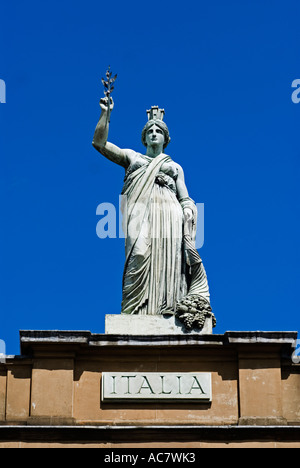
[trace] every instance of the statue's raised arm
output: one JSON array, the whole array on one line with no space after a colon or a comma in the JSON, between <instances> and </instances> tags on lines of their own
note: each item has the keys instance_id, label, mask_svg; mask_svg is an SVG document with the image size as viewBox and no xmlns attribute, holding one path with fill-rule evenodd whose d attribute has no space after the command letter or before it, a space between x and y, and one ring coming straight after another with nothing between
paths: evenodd
<instances>
[{"instance_id":1,"label":"statue's raised arm","mask_svg":"<svg viewBox=\"0 0 300 468\"><path fill-rule=\"evenodd\" d=\"M130 163L128 155L128 151L124 150L113 144L107 141L108 137L109 127L109 116L114 107L114 103L111 97L109 96L100 99L101 116L95 130L94 136L92 144L101 154L110 160L122 166L126 169ZM110 105L108 106L109 101Z\"/></svg>"}]
</instances>

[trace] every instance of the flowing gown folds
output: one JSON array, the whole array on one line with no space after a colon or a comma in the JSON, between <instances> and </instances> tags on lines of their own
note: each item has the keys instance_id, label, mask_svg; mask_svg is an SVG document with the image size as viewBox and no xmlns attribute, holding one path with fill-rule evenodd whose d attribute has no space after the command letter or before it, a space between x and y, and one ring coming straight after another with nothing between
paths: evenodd
<instances>
[{"instance_id":1,"label":"flowing gown folds","mask_svg":"<svg viewBox=\"0 0 300 468\"><path fill-rule=\"evenodd\" d=\"M122 194L123 228L125 232L125 251L126 257L123 276L123 286L122 313L156 315L168 310L175 310L177 301L187 294L187 282L185 272L185 267L183 241L183 211L176 195L176 172L169 156L162 154L153 159L138 153L135 162L130 165L126 172Z\"/></svg>"}]
</instances>

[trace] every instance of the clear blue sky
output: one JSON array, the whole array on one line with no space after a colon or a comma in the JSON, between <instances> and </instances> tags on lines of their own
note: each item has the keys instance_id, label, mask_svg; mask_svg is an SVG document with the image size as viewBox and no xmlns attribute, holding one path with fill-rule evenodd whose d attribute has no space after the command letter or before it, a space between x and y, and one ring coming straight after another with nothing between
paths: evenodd
<instances>
[{"instance_id":1,"label":"clear blue sky","mask_svg":"<svg viewBox=\"0 0 300 468\"><path fill-rule=\"evenodd\" d=\"M124 170L108 161L93 149L91 142L100 113L98 102L103 93L100 79L109 64L118 76L114 93L115 107L111 119L110 140L121 147L143 151L140 135L147 118L145 111L153 104L164 108L172 140L167 152L183 166L190 195L195 201L205 203L205 244L200 250L208 276L212 306L218 322L214 333L223 333L227 330L299 330L299 269L300 259L299 180L300 158L299 139L300 105L292 102L292 81L300 78L300 5L298 0L229 0L172 2L114 1L110 2L65 0L46 2L18 0L1 4L1 47L0 78L6 81L7 104L0 104L1 189L0 270L0 339L5 340L8 354L19 354L19 329L49 329L90 330L95 333L104 333L104 314L120 313L124 249L124 239L99 239L96 235L96 209L99 203L109 202L117 205L123 182Z\"/></svg>"}]
</instances>

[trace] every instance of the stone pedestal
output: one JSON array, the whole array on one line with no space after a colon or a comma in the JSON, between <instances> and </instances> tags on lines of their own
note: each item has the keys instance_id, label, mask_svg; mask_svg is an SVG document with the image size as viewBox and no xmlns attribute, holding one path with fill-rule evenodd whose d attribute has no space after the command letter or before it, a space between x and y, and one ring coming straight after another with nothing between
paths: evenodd
<instances>
[{"instance_id":1,"label":"stone pedestal","mask_svg":"<svg viewBox=\"0 0 300 468\"><path fill-rule=\"evenodd\" d=\"M183 335L190 334L203 335L212 334L212 318L207 318L204 325L201 330L194 329L190 331L186 330L183 324L173 315L137 315L115 314L106 315L105 320L105 334L112 335Z\"/></svg>"}]
</instances>

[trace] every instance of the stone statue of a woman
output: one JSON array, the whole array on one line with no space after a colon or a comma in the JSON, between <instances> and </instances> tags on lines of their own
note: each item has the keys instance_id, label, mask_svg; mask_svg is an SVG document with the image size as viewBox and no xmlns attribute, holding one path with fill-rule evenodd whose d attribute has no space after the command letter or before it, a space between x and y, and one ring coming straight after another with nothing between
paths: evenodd
<instances>
[{"instance_id":1,"label":"stone statue of a woman","mask_svg":"<svg viewBox=\"0 0 300 468\"><path fill-rule=\"evenodd\" d=\"M107 141L109 128L109 116L114 104L110 97L110 108L108 109L108 97L100 99L100 105L102 112L94 134L93 145L100 153L110 160L124 167L125 177L122 193L126 201L125 226L126 239L125 244L126 257L123 278L122 314L158 315L163 314L175 314L189 328L202 328L207 317L212 317L214 326L216 322L211 311L209 291L206 274L200 257L195 247L196 220L197 212L195 204L189 196L186 186L182 167L176 163L164 152L170 141L169 130L163 121L164 111L155 106L148 112L148 121L142 132L142 141L146 148L146 154L142 154L129 149L122 149Z\"/></svg>"}]
</instances>

